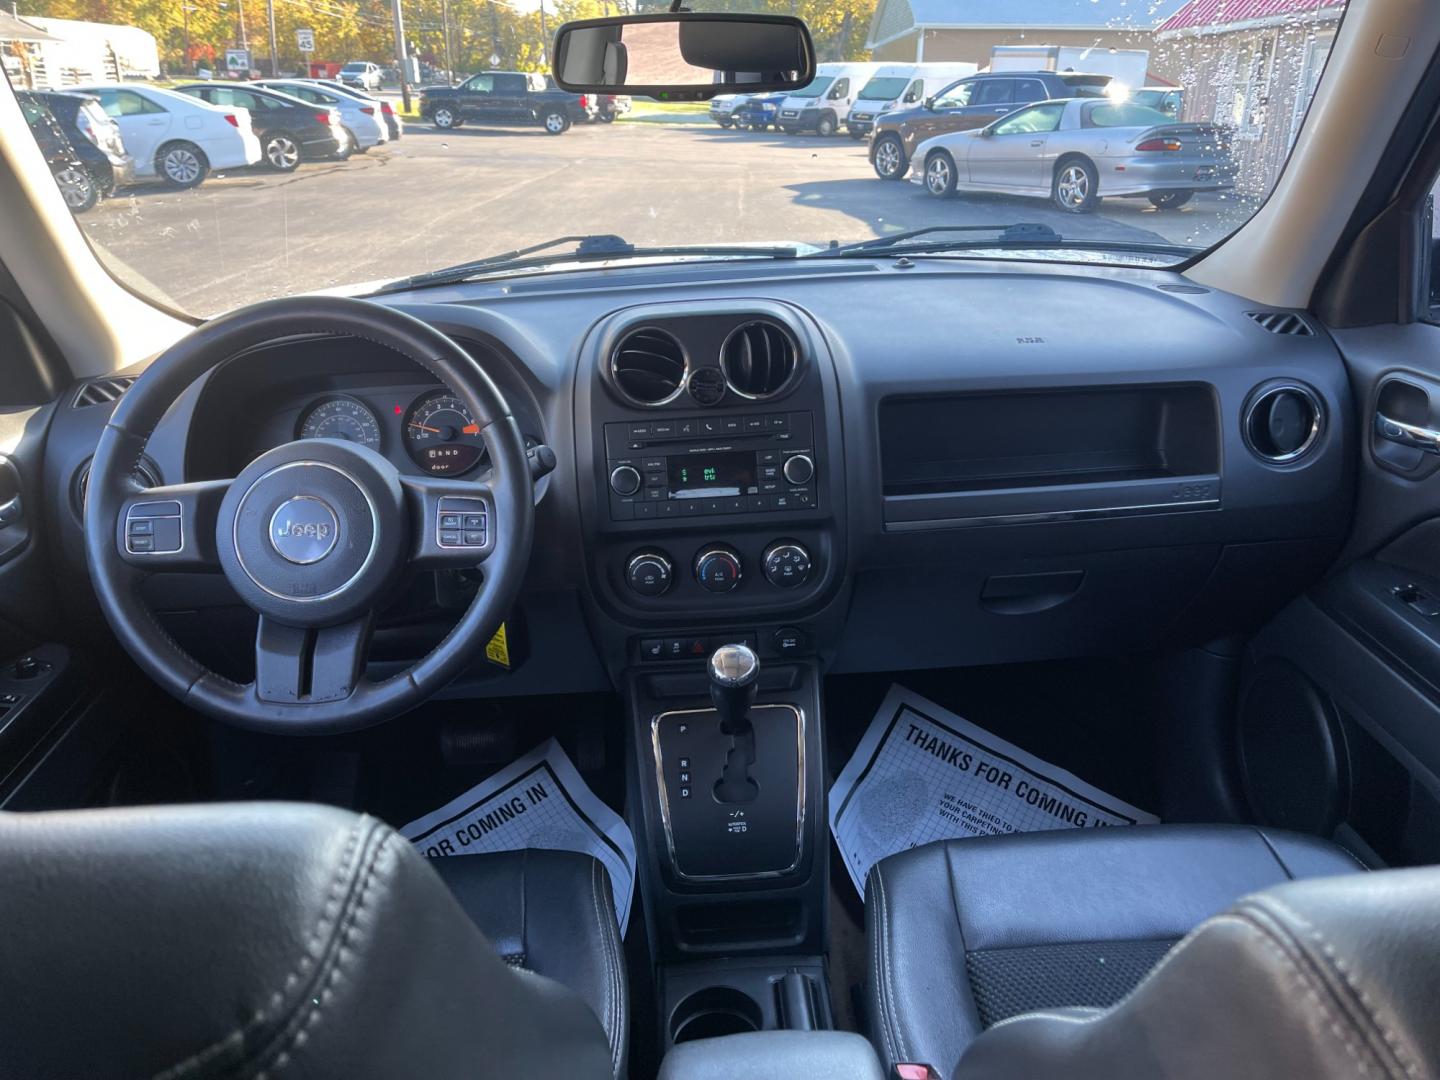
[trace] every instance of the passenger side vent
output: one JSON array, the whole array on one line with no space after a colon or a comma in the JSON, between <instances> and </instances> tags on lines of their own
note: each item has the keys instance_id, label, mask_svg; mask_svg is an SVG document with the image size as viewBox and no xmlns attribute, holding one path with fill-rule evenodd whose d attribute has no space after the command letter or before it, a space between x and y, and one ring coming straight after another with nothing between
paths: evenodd
<instances>
[{"instance_id":1,"label":"passenger side vent","mask_svg":"<svg viewBox=\"0 0 1440 1080\"><path fill-rule=\"evenodd\" d=\"M689 365L683 346L671 333L652 327L635 329L626 334L617 345L611 359L611 376L616 389L633 404L650 407L666 404L678 396L684 387Z\"/></svg>"},{"instance_id":2,"label":"passenger side vent","mask_svg":"<svg viewBox=\"0 0 1440 1080\"><path fill-rule=\"evenodd\" d=\"M739 326L725 341L721 350L721 366L730 389L740 396L754 400L762 400L776 396L788 386L797 371L799 360L798 346L790 333L776 324L766 321L756 321Z\"/></svg>"},{"instance_id":3,"label":"passenger side vent","mask_svg":"<svg viewBox=\"0 0 1440 1080\"><path fill-rule=\"evenodd\" d=\"M1279 384L1264 388L1258 392L1245 412L1243 434L1248 447L1261 459L1272 464L1288 464L1301 458L1313 447L1323 431L1325 414L1322 404L1314 392L1298 384Z\"/></svg>"},{"instance_id":4,"label":"passenger side vent","mask_svg":"<svg viewBox=\"0 0 1440 1080\"><path fill-rule=\"evenodd\" d=\"M82 385L77 392L72 407L81 408L117 401L134 382L136 377L113 377L93 380Z\"/></svg>"},{"instance_id":5,"label":"passenger side vent","mask_svg":"<svg viewBox=\"0 0 1440 1080\"><path fill-rule=\"evenodd\" d=\"M1293 312L1279 311L1247 311L1246 315L1264 329L1274 334L1285 336L1298 336L1305 337L1314 336L1314 331L1305 320Z\"/></svg>"}]
</instances>

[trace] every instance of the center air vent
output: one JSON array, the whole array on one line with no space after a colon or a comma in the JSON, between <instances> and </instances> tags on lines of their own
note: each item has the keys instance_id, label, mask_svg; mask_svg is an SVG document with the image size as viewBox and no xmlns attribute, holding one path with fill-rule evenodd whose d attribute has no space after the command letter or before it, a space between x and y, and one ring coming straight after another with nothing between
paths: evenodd
<instances>
[{"instance_id":1,"label":"center air vent","mask_svg":"<svg viewBox=\"0 0 1440 1080\"><path fill-rule=\"evenodd\" d=\"M740 326L729 335L721 349L721 364L728 385L737 395L754 400L762 400L776 396L789 385L798 368L798 348L794 339L785 329L771 322L756 321Z\"/></svg>"},{"instance_id":2,"label":"center air vent","mask_svg":"<svg viewBox=\"0 0 1440 1080\"><path fill-rule=\"evenodd\" d=\"M1319 399L1310 389L1296 384L1280 384L1265 388L1258 393L1245 413L1244 434L1247 445L1258 456L1269 463L1284 464L1298 460L1312 448L1322 432L1325 414Z\"/></svg>"},{"instance_id":3,"label":"center air vent","mask_svg":"<svg viewBox=\"0 0 1440 1080\"><path fill-rule=\"evenodd\" d=\"M618 342L611 359L611 376L616 389L633 404L650 407L666 404L678 396L684 387L688 369L688 361L682 345L671 333L652 327L631 330Z\"/></svg>"}]
</instances>

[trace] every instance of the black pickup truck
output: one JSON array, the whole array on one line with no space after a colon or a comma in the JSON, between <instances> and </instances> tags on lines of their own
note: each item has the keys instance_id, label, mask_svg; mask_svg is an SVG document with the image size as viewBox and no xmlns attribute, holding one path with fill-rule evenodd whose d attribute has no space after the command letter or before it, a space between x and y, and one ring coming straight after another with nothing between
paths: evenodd
<instances>
[{"instance_id":1,"label":"black pickup truck","mask_svg":"<svg viewBox=\"0 0 1440 1080\"><path fill-rule=\"evenodd\" d=\"M473 75L457 86L426 87L421 90L420 114L442 129L460 127L463 123L521 125L539 124L548 133L558 135L568 130L572 123L590 120L597 107L594 99L549 87L544 76L533 73L487 71Z\"/></svg>"}]
</instances>

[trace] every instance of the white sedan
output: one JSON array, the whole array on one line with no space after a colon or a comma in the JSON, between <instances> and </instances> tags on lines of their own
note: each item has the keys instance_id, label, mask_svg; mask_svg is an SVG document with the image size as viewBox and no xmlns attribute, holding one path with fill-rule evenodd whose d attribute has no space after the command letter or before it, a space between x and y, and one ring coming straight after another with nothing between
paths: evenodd
<instances>
[{"instance_id":1,"label":"white sedan","mask_svg":"<svg viewBox=\"0 0 1440 1080\"><path fill-rule=\"evenodd\" d=\"M1230 131L1209 124L1179 123L1153 108L1101 98L1047 100L1014 112L982 128L939 135L920 143L911 159L911 178L933 196L943 198L964 190L1049 196L1058 209L1072 213L1089 212L1104 196L1146 197L1159 209L1177 209L1198 192L1232 188L1236 170L1229 151Z\"/></svg>"},{"instance_id":2,"label":"white sedan","mask_svg":"<svg viewBox=\"0 0 1440 1080\"><path fill-rule=\"evenodd\" d=\"M103 84L66 88L96 96L107 114L117 122L126 150L135 159L134 179L158 178L176 188L198 187L211 170L255 165L261 158L261 145L253 130L248 109L214 106L189 96L143 84L121 84Z\"/></svg>"},{"instance_id":3,"label":"white sedan","mask_svg":"<svg viewBox=\"0 0 1440 1080\"><path fill-rule=\"evenodd\" d=\"M269 88L318 106L335 109L339 112L343 129L352 142L352 148L362 152L387 141L390 137L379 103L372 99L363 99L323 88L310 81L295 79L265 79L253 85Z\"/></svg>"}]
</instances>

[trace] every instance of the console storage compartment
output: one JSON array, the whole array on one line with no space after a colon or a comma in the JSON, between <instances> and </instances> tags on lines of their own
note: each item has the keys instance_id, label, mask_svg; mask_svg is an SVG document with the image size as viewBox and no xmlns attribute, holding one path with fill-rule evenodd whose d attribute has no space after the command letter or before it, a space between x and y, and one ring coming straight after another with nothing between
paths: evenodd
<instances>
[{"instance_id":1,"label":"console storage compartment","mask_svg":"<svg viewBox=\"0 0 1440 1080\"><path fill-rule=\"evenodd\" d=\"M1040 519L1218 508L1220 497L1220 444L1216 399L1212 387L1196 384L1166 384L1115 388L1088 388L891 398L879 405L879 434L886 530L953 527Z\"/></svg>"},{"instance_id":2,"label":"console storage compartment","mask_svg":"<svg viewBox=\"0 0 1440 1080\"><path fill-rule=\"evenodd\" d=\"M658 1080L733 1080L746 1077L803 1077L807 1080L883 1080L885 1073L871 1045L860 1035L842 1032L769 1031L686 1043L676 1047L663 1059Z\"/></svg>"}]
</instances>

